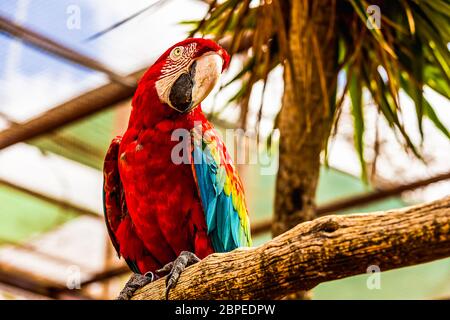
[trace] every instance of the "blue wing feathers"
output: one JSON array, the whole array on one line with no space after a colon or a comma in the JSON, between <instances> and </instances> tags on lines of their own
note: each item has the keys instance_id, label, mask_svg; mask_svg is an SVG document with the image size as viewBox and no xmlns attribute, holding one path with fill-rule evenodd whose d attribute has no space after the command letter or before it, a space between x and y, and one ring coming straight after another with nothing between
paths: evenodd
<instances>
[{"instance_id":1,"label":"blue wing feathers","mask_svg":"<svg viewBox=\"0 0 450 320\"><path fill-rule=\"evenodd\" d=\"M194 157L201 163L195 163L194 168L199 191L204 210L208 232L213 246L216 252L225 252L230 251L238 247L247 245L246 236L237 211L233 204L232 194L226 195L224 191L224 185L227 177L224 168L215 162L215 161L208 146L203 150L198 146L194 146Z\"/></svg>"},{"instance_id":2,"label":"blue wing feathers","mask_svg":"<svg viewBox=\"0 0 450 320\"><path fill-rule=\"evenodd\" d=\"M240 231L240 220L238 216L237 211L236 214L229 215L231 216L231 225L230 223L231 230L230 230L235 244L238 245L241 243L241 239L239 235Z\"/></svg>"}]
</instances>

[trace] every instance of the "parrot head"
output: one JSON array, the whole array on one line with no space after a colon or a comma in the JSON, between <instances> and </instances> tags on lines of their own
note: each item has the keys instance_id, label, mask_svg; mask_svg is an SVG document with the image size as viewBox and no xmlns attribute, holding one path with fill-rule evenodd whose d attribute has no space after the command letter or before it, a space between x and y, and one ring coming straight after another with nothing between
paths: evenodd
<instances>
[{"instance_id":1,"label":"parrot head","mask_svg":"<svg viewBox=\"0 0 450 320\"><path fill-rule=\"evenodd\" d=\"M174 45L164 52L152 66L148 70L139 83L137 94L142 90L146 91L151 90L156 94L158 100L165 108L159 112L164 112L167 116L177 114L183 114L187 113L196 107L207 97L218 81L222 72L228 67L229 61L229 55L225 50L212 40L200 38L189 38Z\"/></svg>"}]
</instances>

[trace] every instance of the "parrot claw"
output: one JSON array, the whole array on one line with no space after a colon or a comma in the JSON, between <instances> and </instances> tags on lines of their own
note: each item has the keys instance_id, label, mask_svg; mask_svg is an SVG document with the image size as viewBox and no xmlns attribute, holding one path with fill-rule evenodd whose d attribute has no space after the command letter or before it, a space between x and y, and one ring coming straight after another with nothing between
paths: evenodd
<instances>
[{"instance_id":1,"label":"parrot claw","mask_svg":"<svg viewBox=\"0 0 450 320\"><path fill-rule=\"evenodd\" d=\"M156 273L168 273L172 270L174 263L174 261L170 262L163 266L163 268L156 270Z\"/></svg>"},{"instance_id":2,"label":"parrot claw","mask_svg":"<svg viewBox=\"0 0 450 320\"><path fill-rule=\"evenodd\" d=\"M167 301L168 299L170 290L175 287L180 276L183 271L187 267L196 263L201 260L193 253L188 251L182 251L175 261L171 262L167 264L162 268L156 271L159 273L162 272L169 272L166 279L166 286L165 297Z\"/></svg>"},{"instance_id":3,"label":"parrot claw","mask_svg":"<svg viewBox=\"0 0 450 320\"><path fill-rule=\"evenodd\" d=\"M132 275L122 290L117 298L117 300L130 300L133 295L135 291L143 287L149 283L157 279L159 277L155 275L155 274L151 272L148 272L143 275L135 273Z\"/></svg>"}]
</instances>

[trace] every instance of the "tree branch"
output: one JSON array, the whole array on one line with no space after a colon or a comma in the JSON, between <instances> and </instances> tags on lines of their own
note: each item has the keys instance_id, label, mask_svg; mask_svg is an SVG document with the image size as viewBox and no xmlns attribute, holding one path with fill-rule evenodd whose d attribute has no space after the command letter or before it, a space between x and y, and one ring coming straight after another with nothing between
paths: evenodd
<instances>
[{"instance_id":1,"label":"tree branch","mask_svg":"<svg viewBox=\"0 0 450 320\"><path fill-rule=\"evenodd\" d=\"M228 253L213 254L185 270L181 276L177 285L170 293L170 299L275 299L300 290L308 290L323 282L364 273L370 265L377 265L381 271L418 264L450 256L450 196L441 200L426 204L388 211L365 214L339 215L325 216L299 225L261 246L254 248L238 249ZM164 299L165 278L156 281L137 291L133 299Z\"/></svg>"}]
</instances>

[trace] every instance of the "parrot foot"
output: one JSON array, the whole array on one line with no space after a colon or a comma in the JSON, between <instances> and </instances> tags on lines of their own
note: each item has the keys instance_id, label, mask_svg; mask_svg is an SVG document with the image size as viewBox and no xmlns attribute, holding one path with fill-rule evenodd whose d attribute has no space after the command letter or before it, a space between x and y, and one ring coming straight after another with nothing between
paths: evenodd
<instances>
[{"instance_id":1,"label":"parrot foot","mask_svg":"<svg viewBox=\"0 0 450 320\"><path fill-rule=\"evenodd\" d=\"M132 275L122 290L117 298L117 300L130 300L133 295L135 291L143 287L147 284L157 279L158 278L155 274L151 272L148 272L143 275L135 273Z\"/></svg>"},{"instance_id":2,"label":"parrot foot","mask_svg":"<svg viewBox=\"0 0 450 320\"><path fill-rule=\"evenodd\" d=\"M167 301L168 299L170 290L175 286L181 274L185 269L187 267L196 263L201 260L193 253L188 251L182 251L178 257L173 261L167 264L162 268L156 271L158 273L164 273L169 272L166 279L166 288L165 295Z\"/></svg>"}]
</instances>

